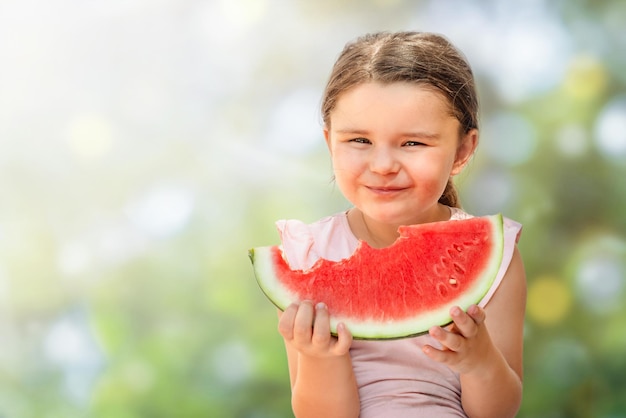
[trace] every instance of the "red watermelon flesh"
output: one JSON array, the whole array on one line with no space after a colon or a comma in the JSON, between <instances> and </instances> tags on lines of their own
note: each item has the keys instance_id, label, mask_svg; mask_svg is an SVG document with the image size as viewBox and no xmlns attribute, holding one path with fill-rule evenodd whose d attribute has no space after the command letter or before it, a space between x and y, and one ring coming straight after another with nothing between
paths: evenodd
<instances>
[{"instance_id":1,"label":"red watermelon flesh","mask_svg":"<svg viewBox=\"0 0 626 418\"><path fill-rule=\"evenodd\" d=\"M337 262L321 259L308 270L291 270L279 246L261 247L249 250L258 283L265 294L282 311L291 303L306 300L326 303L331 316L331 329L334 334L338 322L344 322L355 338L366 339L387 339L418 335L427 331L432 325L444 325L451 322L449 311L452 306L459 306L464 309L480 301L488 291L495 279L501 263L503 250L503 217L499 215L399 227L400 236L393 245L379 250L362 241L351 257Z\"/></svg>"}]
</instances>

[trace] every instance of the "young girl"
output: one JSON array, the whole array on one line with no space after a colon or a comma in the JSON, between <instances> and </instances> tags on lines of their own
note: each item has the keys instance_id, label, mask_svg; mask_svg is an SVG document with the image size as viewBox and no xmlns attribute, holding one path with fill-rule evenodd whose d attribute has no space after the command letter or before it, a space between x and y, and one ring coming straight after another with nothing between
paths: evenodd
<instances>
[{"instance_id":1,"label":"young girl","mask_svg":"<svg viewBox=\"0 0 626 418\"><path fill-rule=\"evenodd\" d=\"M445 39L435 34L404 32L369 34L347 45L336 62L327 85L322 104L325 137L330 153L337 185L354 207L309 225L294 220L277 222L286 257L293 268L308 268L320 257L337 260L350 256L361 240L380 248L392 244L397 237L399 225L463 219L471 216L461 210L452 180L470 160L478 143L478 103L471 69L461 54ZM296 417L330 418L334 417L389 418L416 417L514 417L519 408L522 395L522 339L526 291L523 264L515 245L521 226L507 218L505 222L505 255L496 284L482 301L464 311L457 307L450 309L454 323L447 327L433 327L425 336L389 341L353 341L349 329L340 323L337 338L329 333L329 314L323 301L305 301L290 306L279 315L279 331L285 341L292 391L292 406Z\"/></svg>"}]
</instances>

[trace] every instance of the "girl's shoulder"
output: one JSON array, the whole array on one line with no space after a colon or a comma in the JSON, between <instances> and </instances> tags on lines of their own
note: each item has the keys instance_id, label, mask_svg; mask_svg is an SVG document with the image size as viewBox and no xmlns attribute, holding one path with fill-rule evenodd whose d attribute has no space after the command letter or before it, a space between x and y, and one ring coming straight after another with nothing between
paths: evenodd
<instances>
[{"instance_id":1,"label":"girl's shoulder","mask_svg":"<svg viewBox=\"0 0 626 418\"><path fill-rule=\"evenodd\" d=\"M509 218L503 216L503 223L505 239L505 245L516 244L519 240L521 233L522 228L522 224ZM451 212L451 216L450 220L460 220L473 218L475 216L470 214L459 208L454 207L450 207Z\"/></svg>"},{"instance_id":2,"label":"girl's shoulder","mask_svg":"<svg viewBox=\"0 0 626 418\"><path fill-rule=\"evenodd\" d=\"M277 221L276 226L280 235L283 252L291 268L298 269L308 269L320 258L336 261L349 257L358 246L358 241L350 229L347 218L347 212L341 212L320 219L312 223L306 223L300 220L290 219Z\"/></svg>"},{"instance_id":3,"label":"girl's shoulder","mask_svg":"<svg viewBox=\"0 0 626 418\"><path fill-rule=\"evenodd\" d=\"M460 220L473 218L474 216L466 212L459 208L455 207L449 207L451 214L450 220Z\"/></svg>"}]
</instances>

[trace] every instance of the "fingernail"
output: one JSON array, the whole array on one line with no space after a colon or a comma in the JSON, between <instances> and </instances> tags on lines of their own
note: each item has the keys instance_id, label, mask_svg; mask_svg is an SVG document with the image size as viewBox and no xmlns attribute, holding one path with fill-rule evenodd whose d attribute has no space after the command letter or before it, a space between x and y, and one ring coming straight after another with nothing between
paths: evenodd
<instances>
[{"instance_id":1,"label":"fingernail","mask_svg":"<svg viewBox=\"0 0 626 418\"><path fill-rule=\"evenodd\" d=\"M322 302L320 302L316 304L316 308L317 310L321 310L326 308L326 305Z\"/></svg>"},{"instance_id":2,"label":"fingernail","mask_svg":"<svg viewBox=\"0 0 626 418\"><path fill-rule=\"evenodd\" d=\"M457 316L461 315L462 312L460 308L458 307L453 307L451 310L451 315L453 316Z\"/></svg>"}]
</instances>

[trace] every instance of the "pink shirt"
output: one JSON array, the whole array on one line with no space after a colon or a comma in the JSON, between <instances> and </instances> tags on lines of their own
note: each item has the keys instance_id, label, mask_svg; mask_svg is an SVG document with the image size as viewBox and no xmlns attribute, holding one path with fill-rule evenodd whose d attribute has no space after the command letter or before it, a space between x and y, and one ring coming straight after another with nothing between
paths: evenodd
<instances>
[{"instance_id":1,"label":"pink shirt","mask_svg":"<svg viewBox=\"0 0 626 418\"><path fill-rule=\"evenodd\" d=\"M417 415L430 418L466 417L461 405L461 390L459 376L446 366L431 360L423 354L421 347L426 344L437 346L437 342L427 334L419 337L384 341L374 341L354 340L350 351L361 402L361 418L412 418ZM310 225L296 220L281 220L276 223L280 234L285 255L291 267L295 269L305 269L311 267L320 257L337 261L350 256L358 246L358 240L349 228L346 212L342 212L322 219ZM505 247L501 267L493 286L478 305L485 307L503 278L510 263L522 225L505 217L504 222ZM467 219L472 216L459 209L451 208L451 220Z\"/></svg>"}]
</instances>

